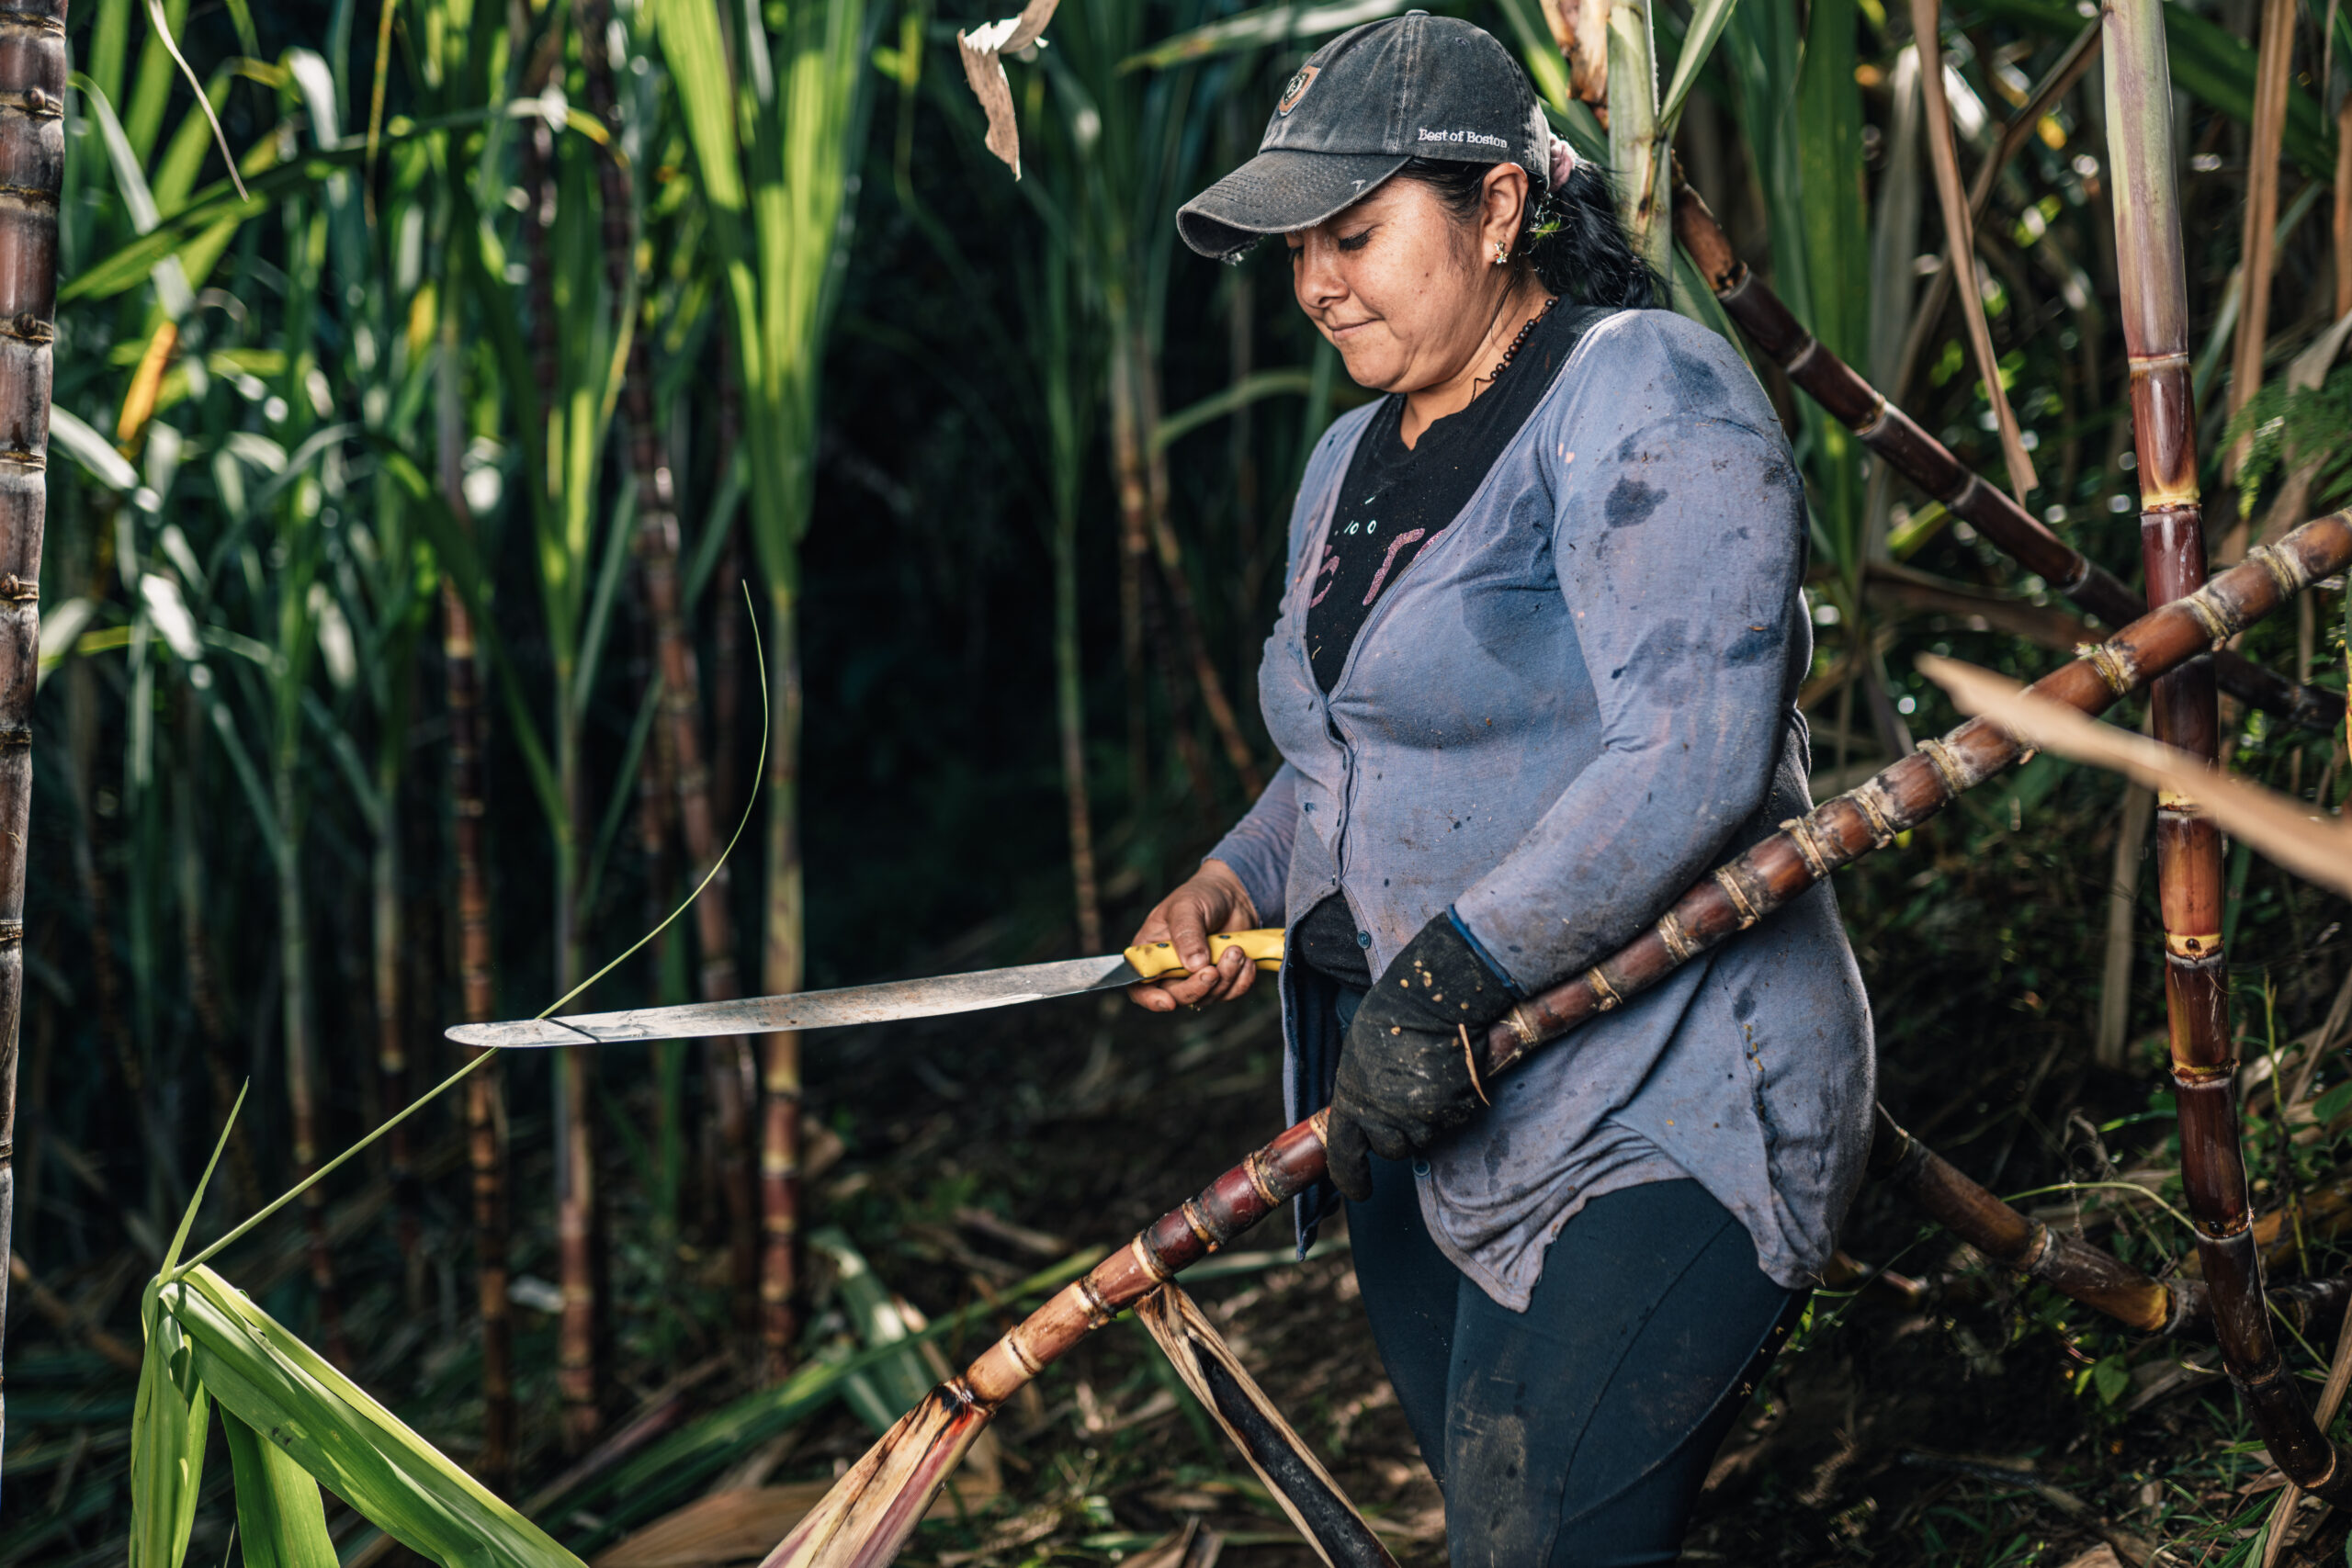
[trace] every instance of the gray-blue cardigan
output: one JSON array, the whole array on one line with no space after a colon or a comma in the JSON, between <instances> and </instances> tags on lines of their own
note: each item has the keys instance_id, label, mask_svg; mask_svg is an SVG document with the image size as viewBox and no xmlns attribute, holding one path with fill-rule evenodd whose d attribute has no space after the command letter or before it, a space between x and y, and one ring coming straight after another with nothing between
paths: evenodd
<instances>
[{"instance_id":1,"label":"gray-blue cardigan","mask_svg":"<svg viewBox=\"0 0 2352 1568\"><path fill-rule=\"evenodd\" d=\"M1813 646L1800 585L1807 544L1804 494L1779 424L1757 381L1724 340L1668 311L1636 311L1595 324L1466 507L1375 604L1328 700L1311 673L1303 637L1310 586L1344 471L1376 404L1338 419L1311 456L1290 525L1288 584L1259 673L1262 713L1285 763L1254 807L1211 853L1237 872L1265 919L1295 923L1327 893L1344 892L1377 974L1419 927L1449 907L1523 990L1534 992L1611 954L1712 868L1808 807L1806 731L1794 702ZM1423 1212L1439 1246L1497 1301L1524 1311L1549 1242L1590 1197L1687 1172L1742 1220L1766 1274L1792 1288L1817 1276L1862 1172L1875 1089L1868 1001L1826 886L1490 1085L1494 1107L1418 1165ZM1339 1040L1317 976L1294 961L1283 969L1287 1111L1295 1121L1328 1102Z\"/></svg>"}]
</instances>

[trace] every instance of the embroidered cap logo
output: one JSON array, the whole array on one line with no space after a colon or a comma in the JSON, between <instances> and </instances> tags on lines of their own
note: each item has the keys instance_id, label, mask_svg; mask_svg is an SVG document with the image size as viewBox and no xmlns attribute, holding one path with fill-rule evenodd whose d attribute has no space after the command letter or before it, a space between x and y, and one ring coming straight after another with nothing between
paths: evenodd
<instances>
[{"instance_id":1,"label":"embroidered cap logo","mask_svg":"<svg viewBox=\"0 0 2352 1568\"><path fill-rule=\"evenodd\" d=\"M1286 116L1303 97L1319 73L1319 66L1310 64L1302 67L1287 83L1276 107L1277 116Z\"/></svg>"}]
</instances>

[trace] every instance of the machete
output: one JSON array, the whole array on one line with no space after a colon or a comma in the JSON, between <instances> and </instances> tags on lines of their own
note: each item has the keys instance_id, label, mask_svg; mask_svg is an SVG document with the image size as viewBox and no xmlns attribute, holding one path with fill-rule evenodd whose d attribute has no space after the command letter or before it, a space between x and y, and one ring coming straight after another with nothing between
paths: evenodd
<instances>
[{"instance_id":1,"label":"machete","mask_svg":"<svg viewBox=\"0 0 2352 1568\"><path fill-rule=\"evenodd\" d=\"M447 1039L473 1047L531 1048L682 1039L809 1030L953 1014L1128 986L1185 971L1169 942L1126 948L1124 953L957 975L799 993L551 1018L458 1025L446 1030ZM1262 970L1279 969L1284 935L1279 929L1214 934L1209 940L1213 958L1236 946Z\"/></svg>"}]
</instances>

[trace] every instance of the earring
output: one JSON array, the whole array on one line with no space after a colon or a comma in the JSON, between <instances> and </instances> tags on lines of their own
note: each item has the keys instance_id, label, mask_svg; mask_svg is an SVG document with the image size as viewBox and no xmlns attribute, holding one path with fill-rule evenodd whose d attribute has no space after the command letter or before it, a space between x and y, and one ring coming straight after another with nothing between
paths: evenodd
<instances>
[{"instance_id":1,"label":"earring","mask_svg":"<svg viewBox=\"0 0 2352 1568\"><path fill-rule=\"evenodd\" d=\"M1498 240L1495 243L1495 254L1493 259L1493 265L1500 265L1507 262L1509 255L1509 250L1507 244L1503 242Z\"/></svg>"}]
</instances>

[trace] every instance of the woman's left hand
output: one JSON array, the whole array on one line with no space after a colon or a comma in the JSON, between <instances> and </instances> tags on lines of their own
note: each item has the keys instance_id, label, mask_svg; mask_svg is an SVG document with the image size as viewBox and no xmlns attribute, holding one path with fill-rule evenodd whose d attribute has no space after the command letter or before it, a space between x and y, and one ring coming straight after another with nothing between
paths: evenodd
<instances>
[{"instance_id":1,"label":"woman's left hand","mask_svg":"<svg viewBox=\"0 0 2352 1568\"><path fill-rule=\"evenodd\" d=\"M1472 1065L1473 1043L1487 1024L1509 1010L1511 998L1502 980L1479 957L1449 916L1441 913L1389 964L1354 1015L1343 1047L1325 1142L1329 1179L1349 1199L1364 1202L1372 1193L1369 1155L1403 1160L1470 1122L1487 1101Z\"/></svg>"}]
</instances>

